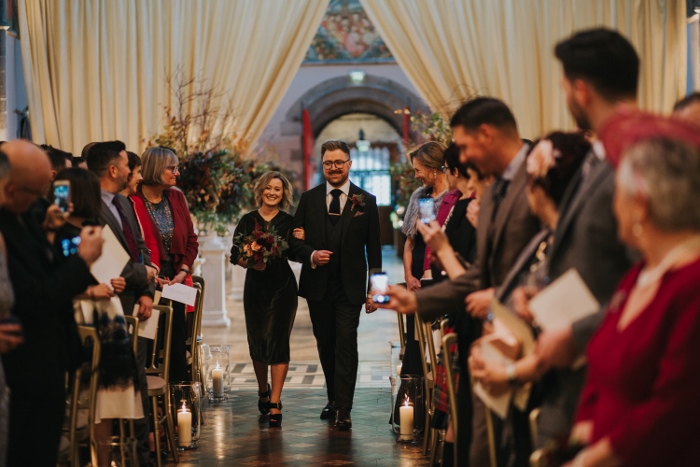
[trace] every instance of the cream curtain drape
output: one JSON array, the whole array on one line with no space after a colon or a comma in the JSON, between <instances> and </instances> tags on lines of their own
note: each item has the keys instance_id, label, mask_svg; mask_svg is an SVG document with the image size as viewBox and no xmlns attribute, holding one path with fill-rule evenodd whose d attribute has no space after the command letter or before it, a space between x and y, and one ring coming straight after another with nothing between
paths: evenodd
<instances>
[{"instance_id":1,"label":"cream curtain drape","mask_svg":"<svg viewBox=\"0 0 700 467\"><path fill-rule=\"evenodd\" d=\"M554 44L578 30L598 26L607 26L618 30L632 42L641 58L641 68L639 102L644 108L667 112L676 100L684 94L686 81L686 2L669 0L441 0L360 0L368 15L399 64L433 110L449 115L461 101L475 94L496 96L511 105L523 136L533 138L553 129L574 127L567 111L563 93L559 89L561 68L553 53Z\"/></svg>"},{"instance_id":2,"label":"cream curtain drape","mask_svg":"<svg viewBox=\"0 0 700 467\"><path fill-rule=\"evenodd\" d=\"M166 76L180 66L185 76L196 76L232 95L236 106L236 126L241 140L253 142L259 137L284 95L302 60L326 9L329 0L24 0L19 2L22 55L33 136L36 142L45 142L78 155L87 142L116 139L123 140L131 150L143 150L143 140L162 129L163 106L173 104L172 98L165 84Z\"/></svg>"}]
</instances>

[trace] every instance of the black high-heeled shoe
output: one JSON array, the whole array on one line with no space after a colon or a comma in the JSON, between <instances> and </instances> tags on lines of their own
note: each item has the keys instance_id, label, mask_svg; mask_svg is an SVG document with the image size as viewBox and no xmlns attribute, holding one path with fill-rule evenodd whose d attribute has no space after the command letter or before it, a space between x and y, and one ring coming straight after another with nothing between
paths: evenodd
<instances>
[{"instance_id":1,"label":"black high-heeled shoe","mask_svg":"<svg viewBox=\"0 0 700 467\"><path fill-rule=\"evenodd\" d=\"M272 428L281 427L282 419L283 418L281 413L275 414L270 413L269 418L269 427ZM281 411L283 407L281 401L276 403L269 402L269 408L276 409Z\"/></svg>"},{"instance_id":2,"label":"black high-heeled shoe","mask_svg":"<svg viewBox=\"0 0 700 467\"><path fill-rule=\"evenodd\" d=\"M269 414L270 404L269 400L265 402L259 400L258 403L258 408L261 414L265 415ZM259 399L261 398L265 398L265 397L269 398L271 394L271 388L269 384L268 383L268 388L266 392L258 392Z\"/></svg>"}]
</instances>

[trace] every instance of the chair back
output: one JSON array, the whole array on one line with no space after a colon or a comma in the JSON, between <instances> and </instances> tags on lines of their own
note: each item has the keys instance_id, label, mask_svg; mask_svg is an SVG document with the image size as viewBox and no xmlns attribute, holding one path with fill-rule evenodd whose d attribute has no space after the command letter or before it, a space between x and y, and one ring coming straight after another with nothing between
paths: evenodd
<instances>
[{"instance_id":1,"label":"chair back","mask_svg":"<svg viewBox=\"0 0 700 467\"><path fill-rule=\"evenodd\" d=\"M205 281L203 277L195 275L193 275L192 278L193 283L195 286L199 286L200 290L197 300L199 300L195 304L195 314L194 327L196 327L196 333L193 329L193 334L196 338L197 341L201 341L202 322L204 301L205 291L206 293ZM197 303L199 306L199 310L197 310Z\"/></svg>"},{"instance_id":2,"label":"chair back","mask_svg":"<svg viewBox=\"0 0 700 467\"><path fill-rule=\"evenodd\" d=\"M87 438L89 443L89 448L92 465L97 465L97 447L95 433L95 425L96 403L99 382L101 345L97 329L91 326L79 325L78 330L83 348L91 341L93 346L92 358L87 364L80 367L75 371L70 412L70 421L69 438L72 454L72 465L80 465L78 443ZM90 375L87 406L80 403L80 392L82 376L85 371ZM78 432L78 417L80 409L87 410L87 431L81 436Z\"/></svg>"},{"instance_id":3,"label":"chair back","mask_svg":"<svg viewBox=\"0 0 700 467\"><path fill-rule=\"evenodd\" d=\"M401 348L400 355L402 359L405 352L407 342L406 327L406 317L401 313L396 313L398 322L398 327L399 337ZM406 283L399 283L395 285L406 288Z\"/></svg>"},{"instance_id":4,"label":"chair back","mask_svg":"<svg viewBox=\"0 0 700 467\"><path fill-rule=\"evenodd\" d=\"M532 410L529 414L529 422L531 438L533 448L538 445L538 424L541 410L539 407Z\"/></svg>"},{"instance_id":5,"label":"chair back","mask_svg":"<svg viewBox=\"0 0 700 467\"><path fill-rule=\"evenodd\" d=\"M133 351L135 358L138 354L138 344L139 328L139 324L140 320L137 316L125 315L124 317L126 322L129 329L129 334L131 335Z\"/></svg>"},{"instance_id":6,"label":"chair back","mask_svg":"<svg viewBox=\"0 0 700 467\"><path fill-rule=\"evenodd\" d=\"M432 332L432 327L430 322L423 321L417 312L415 315L416 331L420 348L422 353L421 358L421 363L423 367L424 375L426 382L430 381L434 382L436 379L436 366L437 358L435 344ZM429 364L426 358L426 353L430 360Z\"/></svg>"},{"instance_id":7,"label":"chair back","mask_svg":"<svg viewBox=\"0 0 700 467\"><path fill-rule=\"evenodd\" d=\"M457 397L455 375L453 369L454 361L454 357L450 349L457 344L458 336L454 333L450 333L442 337L442 350L448 388L451 421L455 440L458 440L458 401ZM454 465L458 467L458 449L454 448ZM444 332L445 319L441 324L441 328Z\"/></svg>"},{"instance_id":8,"label":"chair back","mask_svg":"<svg viewBox=\"0 0 700 467\"><path fill-rule=\"evenodd\" d=\"M146 370L146 374L159 376L167 382L169 381L169 374L172 331L172 324L173 310L171 306L155 305L152 308L159 311L158 324L158 328L153 343L153 348L150 365Z\"/></svg>"}]
</instances>

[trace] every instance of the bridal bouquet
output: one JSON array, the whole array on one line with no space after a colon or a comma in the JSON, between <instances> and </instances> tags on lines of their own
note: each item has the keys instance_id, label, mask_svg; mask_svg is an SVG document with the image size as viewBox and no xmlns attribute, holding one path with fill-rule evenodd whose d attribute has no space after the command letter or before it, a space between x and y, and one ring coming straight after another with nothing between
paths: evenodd
<instances>
[{"instance_id":1,"label":"bridal bouquet","mask_svg":"<svg viewBox=\"0 0 700 467\"><path fill-rule=\"evenodd\" d=\"M250 263L267 263L270 259L282 257L282 253L288 248L288 244L286 240L277 235L275 228L271 226L268 230L264 230L256 220L254 229L250 234L246 235L242 233L237 234L234 238L234 244L238 246L240 257L245 259Z\"/></svg>"}]
</instances>

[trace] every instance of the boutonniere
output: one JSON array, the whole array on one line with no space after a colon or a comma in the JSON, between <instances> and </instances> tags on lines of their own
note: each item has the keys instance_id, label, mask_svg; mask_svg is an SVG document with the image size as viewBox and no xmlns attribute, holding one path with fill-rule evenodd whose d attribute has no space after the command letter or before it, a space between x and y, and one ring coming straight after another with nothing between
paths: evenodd
<instances>
[{"instance_id":1,"label":"boutonniere","mask_svg":"<svg viewBox=\"0 0 700 467\"><path fill-rule=\"evenodd\" d=\"M354 210L358 207L362 207L362 208L366 206L366 204L364 201L364 195L360 194L354 194L350 199L351 203L352 201L351 211L356 211ZM357 213L356 216L358 215Z\"/></svg>"}]
</instances>

